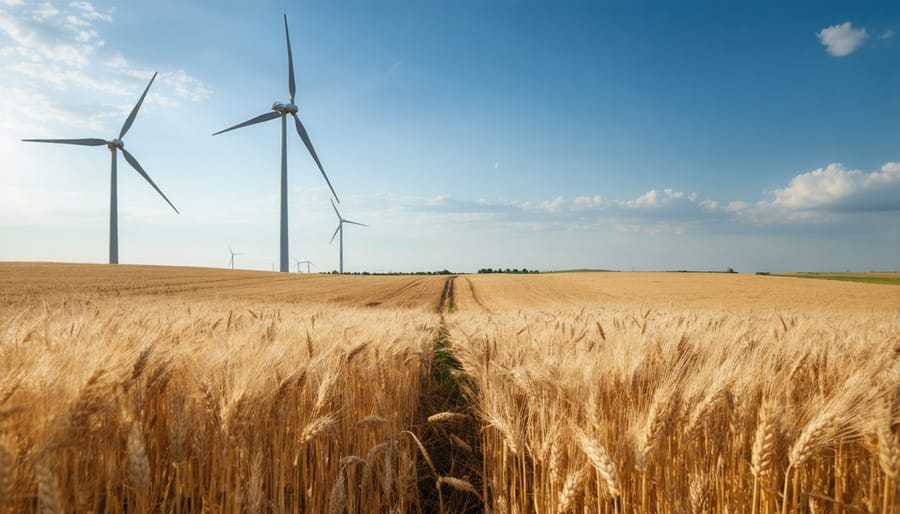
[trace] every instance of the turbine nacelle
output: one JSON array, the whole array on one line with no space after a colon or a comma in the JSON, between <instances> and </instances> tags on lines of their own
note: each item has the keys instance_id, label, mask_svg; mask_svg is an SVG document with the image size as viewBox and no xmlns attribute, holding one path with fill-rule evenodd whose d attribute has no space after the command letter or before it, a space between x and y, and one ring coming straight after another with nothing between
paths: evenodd
<instances>
[{"instance_id":1,"label":"turbine nacelle","mask_svg":"<svg viewBox=\"0 0 900 514\"><path fill-rule=\"evenodd\" d=\"M107 146L111 151L117 149L124 149L124 142L117 138L107 142Z\"/></svg>"},{"instance_id":2,"label":"turbine nacelle","mask_svg":"<svg viewBox=\"0 0 900 514\"><path fill-rule=\"evenodd\" d=\"M297 106L293 102L285 104L278 102L274 102L272 105L272 110L280 113L284 115L291 114L297 114L298 110Z\"/></svg>"}]
</instances>

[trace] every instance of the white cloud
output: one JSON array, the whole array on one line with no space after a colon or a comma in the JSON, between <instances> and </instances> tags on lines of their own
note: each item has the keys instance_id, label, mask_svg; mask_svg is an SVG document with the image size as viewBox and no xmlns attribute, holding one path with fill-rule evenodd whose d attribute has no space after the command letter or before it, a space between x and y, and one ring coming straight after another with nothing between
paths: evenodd
<instances>
[{"instance_id":1,"label":"white cloud","mask_svg":"<svg viewBox=\"0 0 900 514\"><path fill-rule=\"evenodd\" d=\"M622 202L622 204L632 208L649 207L654 207L659 205L659 197L658 193L655 189L647 192L635 199Z\"/></svg>"},{"instance_id":2,"label":"white cloud","mask_svg":"<svg viewBox=\"0 0 900 514\"><path fill-rule=\"evenodd\" d=\"M44 3L33 11L33 18L38 21L44 21L49 18L53 17L59 14L61 12L52 5L53 4L48 3Z\"/></svg>"},{"instance_id":3,"label":"white cloud","mask_svg":"<svg viewBox=\"0 0 900 514\"><path fill-rule=\"evenodd\" d=\"M900 213L900 162L888 162L876 171L869 173L849 169L838 163L794 176L785 187L769 192L765 198L730 200L701 199L697 193L688 194L671 188L652 189L634 199L610 200L598 195L580 196L570 201L561 196L538 202L510 200L499 201L482 198L476 201L457 200L449 197L425 198L380 196L372 205L391 205L400 212L413 211L423 220L433 216L433 222L448 223L479 221L497 226L518 227L524 230L563 228L567 230L588 231L604 226L620 231L654 234L667 233L679 235L713 226L752 227L756 230L770 230L791 225L822 226L861 216L871 216L863 219L882 220Z\"/></svg>"},{"instance_id":4,"label":"white cloud","mask_svg":"<svg viewBox=\"0 0 900 514\"><path fill-rule=\"evenodd\" d=\"M551 201L545 201L540 204L540 208L551 214L556 213L565 202L564 196L558 196Z\"/></svg>"},{"instance_id":5,"label":"white cloud","mask_svg":"<svg viewBox=\"0 0 900 514\"><path fill-rule=\"evenodd\" d=\"M604 198L599 195L594 195L592 196L581 196L576 198L573 203L573 210L585 210L599 207L605 204Z\"/></svg>"},{"instance_id":6,"label":"white cloud","mask_svg":"<svg viewBox=\"0 0 900 514\"><path fill-rule=\"evenodd\" d=\"M70 105L64 105L43 94L29 90L0 86L0 131L20 135L16 137L64 137L67 133L66 127L82 129L87 132L77 137L88 137L93 132L100 132L109 121L124 119L131 107L124 108L93 106L77 108Z\"/></svg>"},{"instance_id":7,"label":"white cloud","mask_svg":"<svg viewBox=\"0 0 900 514\"><path fill-rule=\"evenodd\" d=\"M165 83L172 89L178 97L185 98L194 101L202 101L210 98L212 91L201 81L189 75L182 70L175 70L177 71L162 73L160 76L161 82Z\"/></svg>"},{"instance_id":8,"label":"white cloud","mask_svg":"<svg viewBox=\"0 0 900 514\"><path fill-rule=\"evenodd\" d=\"M820 168L794 177L787 187L771 192L775 197L771 204L796 210L816 210L832 208L843 210L866 210L890 208L897 208L900 203L900 163L892 162L882 166L881 171L866 173L860 170L850 170L839 163L833 163L824 168Z\"/></svg>"},{"instance_id":9,"label":"white cloud","mask_svg":"<svg viewBox=\"0 0 900 514\"><path fill-rule=\"evenodd\" d=\"M89 19L96 19L109 22L112 21L112 17L108 14L102 13L96 10L96 9L91 3L84 1L69 2L69 6L70 6L79 10L84 18Z\"/></svg>"},{"instance_id":10,"label":"white cloud","mask_svg":"<svg viewBox=\"0 0 900 514\"><path fill-rule=\"evenodd\" d=\"M80 27L88 27L91 25L89 21L83 19L73 15L66 16L66 20L70 25Z\"/></svg>"},{"instance_id":11,"label":"white cloud","mask_svg":"<svg viewBox=\"0 0 900 514\"><path fill-rule=\"evenodd\" d=\"M889 29L890 30L887 30L879 36L879 39L884 40L886 40L891 39L895 37L895 33L894 31Z\"/></svg>"},{"instance_id":12,"label":"white cloud","mask_svg":"<svg viewBox=\"0 0 900 514\"><path fill-rule=\"evenodd\" d=\"M59 130L59 125L75 125L87 129L110 128L97 126L108 120L110 116L128 112L154 70L146 63L133 63L123 54L120 41L110 45L116 49L109 49L102 33L105 23L113 23L112 10L99 10L89 2L45 2L35 5L0 0L11 7L0 10L0 40L8 46L0 48L0 93L9 107L0 119L4 127L12 129L25 126L43 128L37 132L50 134ZM207 100L213 94L204 82L181 69L169 70L161 69L159 78L148 98L148 104L162 106L178 105L178 100L196 102ZM80 105L83 112L62 105ZM17 98L25 103L12 104L10 98ZM50 111L60 118L47 119ZM34 91L42 94L24 94L24 91Z\"/></svg>"},{"instance_id":13,"label":"white cloud","mask_svg":"<svg viewBox=\"0 0 900 514\"><path fill-rule=\"evenodd\" d=\"M857 50L868 36L868 34L865 28L854 29L851 22L847 22L842 24L830 26L821 30L817 35L821 43L825 46L828 53L833 56L838 57L846 56Z\"/></svg>"}]
</instances>

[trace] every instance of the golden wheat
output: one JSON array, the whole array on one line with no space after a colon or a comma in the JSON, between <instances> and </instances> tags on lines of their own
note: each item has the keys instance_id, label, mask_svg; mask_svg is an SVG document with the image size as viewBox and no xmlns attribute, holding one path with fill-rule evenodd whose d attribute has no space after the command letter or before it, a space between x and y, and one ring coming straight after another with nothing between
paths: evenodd
<instances>
[{"instance_id":1,"label":"golden wheat","mask_svg":"<svg viewBox=\"0 0 900 514\"><path fill-rule=\"evenodd\" d=\"M1 264L0 283L0 512L356 512L637 513L726 512L897 512L900 480L900 311L894 287L749 276L622 273L500 276L441 277L329 277L153 267Z\"/></svg>"}]
</instances>

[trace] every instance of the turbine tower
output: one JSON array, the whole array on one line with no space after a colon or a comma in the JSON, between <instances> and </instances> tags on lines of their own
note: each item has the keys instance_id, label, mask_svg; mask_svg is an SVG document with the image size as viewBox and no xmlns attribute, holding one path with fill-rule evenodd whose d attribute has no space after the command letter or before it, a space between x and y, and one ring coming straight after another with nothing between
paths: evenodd
<instances>
[{"instance_id":1,"label":"turbine tower","mask_svg":"<svg viewBox=\"0 0 900 514\"><path fill-rule=\"evenodd\" d=\"M107 140L95 138L73 139L23 139L24 142L33 142L67 144L86 146L101 146L106 145L111 152L111 180L109 255L109 264L118 264L118 230L117 207L117 151L121 151L125 159L162 197L177 213L179 212L153 181L133 156L125 148L122 139L131 127L142 104L157 74L155 72L140 98L125 121L117 138Z\"/></svg>"},{"instance_id":2,"label":"turbine tower","mask_svg":"<svg viewBox=\"0 0 900 514\"><path fill-rule=\"evenodd\" d=\"M281 187L280 210L280 272L289 272L288 226L287 203L287 156L286 149L287 119L288 115L293 117L297 133L307 148L335 198L339 200L324 170L316 153L306 130L297 115L298 107L294 104L295 92L295 83L291 49L286 14L284 20L287 47L288 65L288 82L290 99L287 104L276 102L271 106L272 112L266 113L213 134L214 136L225 132L275 119L280 117L282 122L281 139Z\"/></svg>"},{"instance_id":3,"label":"turbine tower","mask_svg":"<svg viewBox=\"0 0 900 514\"><path fill-rule=\"evenodd\" d=\"M300 264L304 264L303 263L307 264L307 274L311 273L310 272L310 269L311 261L307 260L304 261L296 260L297 268L297 272L300 273Z\"/></svg>"},{"instance_id":4,"label":"turbine tower","mask_svg":"<svg viewBox=\"0 0 900 514\"><path fill-rule=\"evenodd\" d=\"M241 255L241 253L237 253L233 251L229 244L228 248L231 255L230 260L230 266L233 271L234 267L234 257L237 255Z\"/></svg>"},{"instance_id":5,"label":"turbine tower","mask_svg":"<svg viewBox=\"0 0 900 514\"><path fill-rule=\"evenodd\" d=\"M331 244L336 236L340 233L340 238L339 242L340 250L340 266L339 270L342 275L343 273L343 232L342 228L344 223L348 223L365 227L368 227L368 225L348 220L343 218L337 209L333 201L332 200L332 205L337 216L339 220L339 224L329 243Z\"/></svg>"}]
</instances>

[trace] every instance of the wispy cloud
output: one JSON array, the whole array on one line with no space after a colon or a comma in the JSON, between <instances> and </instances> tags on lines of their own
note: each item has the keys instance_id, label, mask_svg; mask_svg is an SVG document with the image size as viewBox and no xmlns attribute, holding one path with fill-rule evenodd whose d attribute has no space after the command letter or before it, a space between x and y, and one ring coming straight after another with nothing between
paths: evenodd
<instances>
[{"instance_id":1,"label":"wispy cloud","mask_svg":"<svg viewBox=\"0 0 900 514\"><path fill-rule=\"evenodd\" d=\"M9 109L0 119L6 129L36 125L48 120L45 114L52 111L54 124L43 123L47 129L58 129L59 124L95 129L111 116L121 114L124 104L131 105L153 72L150 63L133 63L120 50L110 48L102 34L106 26L114 22L114 9L101 10L88 1L27 3L11 0L1 0L7 8L0 11L0 42L7 40L6 46L0 46L0 73L6 76L0 84L0 97ZM147 104L170 105L177 104L179 100L195 102L208 99L212 93L204 82L180 69L161 69L158 83L148 97ZM61 100L67 94L78 94L80 107L70 107ZM82 112L84 104L94 101L94 112ZM9 98L16 98L14 106Z\"/></svg>"},{"instance_id":2,"label":"wispy cloud","mask_svg":"<svg viewBox=\"0 0 900 514\"><path fill-rule=\"evenodd\" d=\"M868 36L866 29L862 28L854 29L851 22L846 22L842 24L830 26L821 30L817 35L821 43L825 46L828 53L833 56L837 57L841 57L849 55L856 51L863 43Z\"/></svg>"},{"instance_id":3,"label":"wispy cloud","mask_svg":"<svg viewBox=\"0 0 900 514\"><path fill-rule=\"evenodd\" d=\"M895 33L894 31L889 29L884 32L880 35L878 39L883 40L893 39L895 37Z\"/></svg>"}]
</instances>

